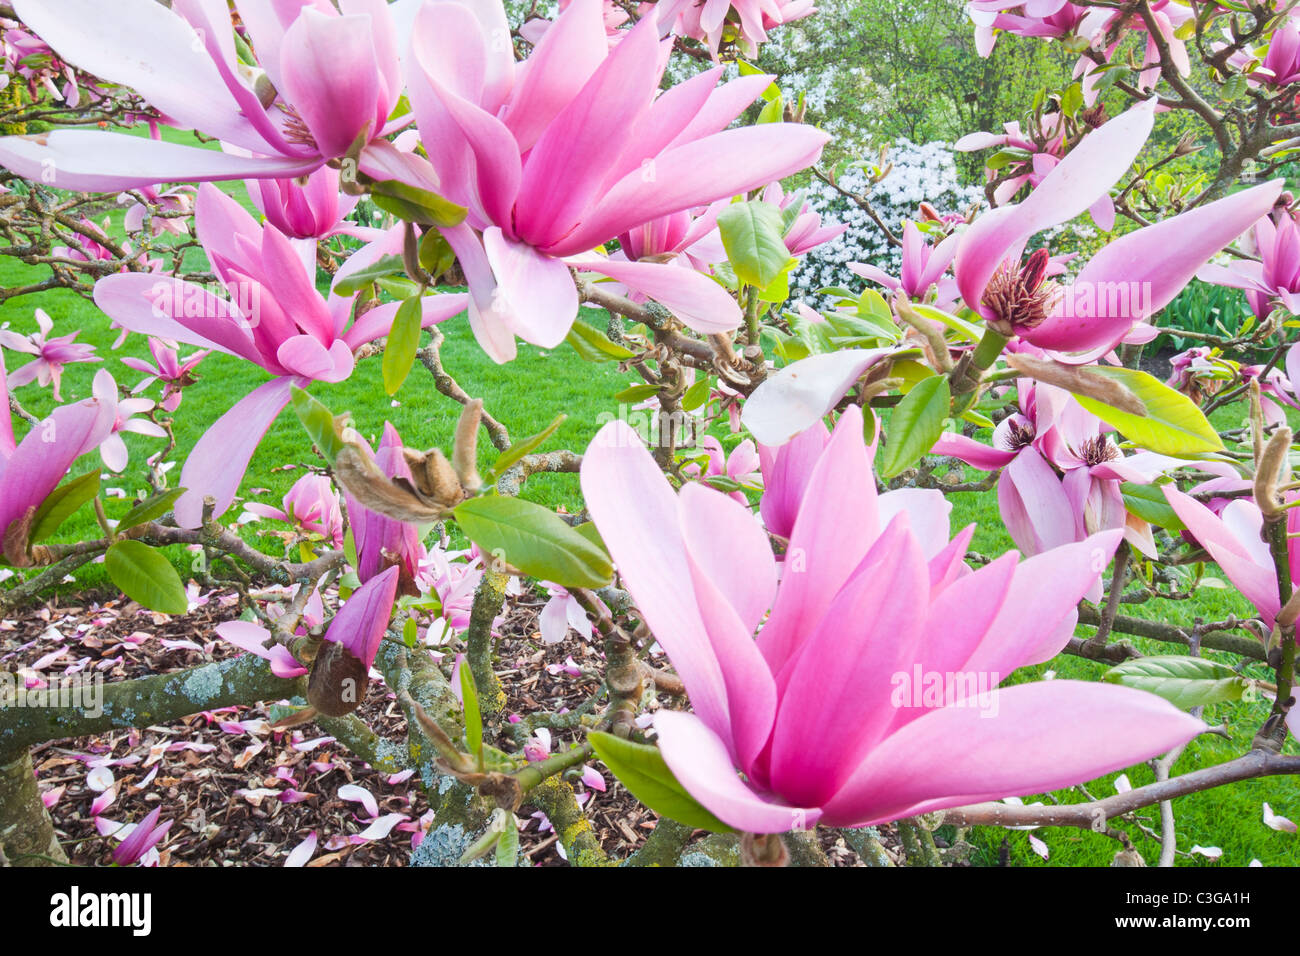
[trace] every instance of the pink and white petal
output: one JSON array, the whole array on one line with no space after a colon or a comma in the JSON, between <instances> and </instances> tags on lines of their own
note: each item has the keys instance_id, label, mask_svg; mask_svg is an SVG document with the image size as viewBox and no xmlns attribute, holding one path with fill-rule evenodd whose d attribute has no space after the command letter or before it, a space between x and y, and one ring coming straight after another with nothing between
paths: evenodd
<instances>
[{"instance_id":1,"label":"pink and white petal","mask_svg":"<svg viewBox=\"0 0 1300 956\"><path fill-rule=\"evenodd\" d=\"M284 867L304 867L314 854L318 844L318 835L314 830L309 833L308 837L299 843L286 857Z\"/></svg>"},{"instance_id":2,"label":"pink and white petal","mask_svg":"<svg viewBox=\"0 0 1300 956\"><path fill-rule=\"evenodd\" d=\"M563 341L578 313L578 294L568 267L564 262L547 256L530 246L506 238L499 227L492 226L483 233L483 245L497 283L493 307L505 318L515 335L543 348L554 348Z\"/></svg>"},{"instance_id":3,"label":"pink and white petal","mask_svg":"<svg viewBox=\"0 0 1300 956\"><path fill-rule=\"evenodd\" d=\"M660 710L655 716L655 725L663 758L679 783L701 804L723 822L741 831L753 833L781 833L814 826L822 814L818 809L787 806L765 800L742 782L733 765L725 743L694 714Z\"/></svg>"},{"instance_id":4,"label":"pink and white petal","mask_svg":"<svg viewBox=\"0 0 1300 956\"><path fill-rule=\"evenodd\" d=\"M1056 680L1025 684L993 691L968 705L944 707L906 725L875 748L846 785L825 806L824 822L839 826L889 821L920 806L934 810L976 801L1061 789L1137 763L1188 741L1206 728L1204 724L1155 695L1114 684Z\"/></svg>"},{"instance_id":5,"label":"pink and white petal","mask_svg":"<svg viewBox=\"0 0 1300 956\"><path fill-rule=\"evenodd\" d=\"M729 331L738 327L743 318L738 305L725 288L706 275L669 263L637 262L620 261L593 255L569 258L567 262L579 268L602 274L614 279L630 289L662 304L684 323L696 331L707 334Z\"/></svg>"},{"instance_id":6,"label":"pink and white petal","mask_svg":"<svg viewBox=\"0 0 1300 956\"><path fill-rule=\"evenodd\" d=\"M863 373L888 353L888 349L858 350L854 349L816 355L791 363L765 379L746 401L742 413L742 421L760 444L779 447L816 424L829 413Z\"/></svg>"},{"instance_id":7,"label":"pink and white petal","mask_svg":"<svg viewBox=\"0 0 1300 956\"><path fill-rule=\"evenodd\" d=\"M238 402L203 434L190 452L182 469L180 485L188 490L176 501L175 514L178 526L196 529L202 522L204 496L210 495L216 499L215 517L223 514L233 501L254 452L275 419L289 402L293 378L281 377L264 383Z\"/></svg>"},{"instance_id":8,"label":"pink and white petal","mask_svg":"<svg viewBox=\"0 0 1300 956\"><path fill-rule=\"evenodd\" d=\"M0 164L21 177L71 191L110 192L177 181L194 182L231 180L247 178L291 178L309 173L321 165L321 158L247 158L216 151L107 131L78 129L58 129L34 135L0 137Z\"/></svg>"},{"instance_id":9,"label":"pink and white petal","mask_svg":"<svg viewBox=\"0 0 1300 956\"><path fill-rule=\"evenodd\" d=\"M681 586L691 575L679 526L677 498L636 433L625 423L616 421L603 426L585 453L580 475L583 497L622 578L649 626L685 683L695 710L712 730L729 736L730 721L725 680L707 634L693 590Z\"/></svg>"}]
</instances>

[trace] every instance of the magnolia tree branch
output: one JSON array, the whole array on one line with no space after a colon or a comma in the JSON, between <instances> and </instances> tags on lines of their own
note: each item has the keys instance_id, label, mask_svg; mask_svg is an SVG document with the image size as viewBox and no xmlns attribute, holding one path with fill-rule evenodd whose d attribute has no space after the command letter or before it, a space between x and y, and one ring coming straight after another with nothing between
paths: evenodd
<instances>
[{"instance_id":1,"label":"magnolia tree branch","mask_svg":"<svg viewBox=\"0 0 1300 956\"><path fill-rule=\"evenodd\" d=\"M86 736L112 730L168 723L205 710L290 698L304 691L301 679L287 680L274 676L267 660L247 653L229 660L205 664L180 671L104 684L101 713L89 713L77 707L19 707L0 710L0 763L10 763L30 747L51 740Z\"/></svg>"},{"instance_id":2,"label":"magnolia tree branch","mask_svg":"<svg viewBox=\"0 0 1300 956\"><path fill-rule=\"evenodd\" d=\"M462 405L468 405L472 400L468 394L444 368L440 350L446 338L436 325L428 329L432 337L430 344L418 350L416 354L422 364L433 378L436 389L442 394L456 401ZM484 410L481 414L481 421L488 432L493 445L500 451L505 451L512 445L507 428Z\"/></svg>"},{"instance_id":3,"label":"magnolia tree branch","mask_svg":"<svg viewBox=\"0 0 1300 956\"><path fill-rule=\"evenodd\" d=\"M1116 614L1110 628L1115 632L1154 639L1160 641L1191 646L1193 638L1189 631L1177 626L1159 621ZM1199 636L1201 648L1230 652L1256 661L1267 661L1267 656L1262 644L1256 639L1210 630L1206 627ZM1080 625L1100 626L1102 616L1091 604L1081 603L1078 610Z\"/></svg>"},{"instance_id":4,"label":"magnolia tree branch","mask_svg":"<svg viewBox=\"0 0 1300 956\"><path fill-rule=\"evenodd\" d=\"M38 866L67 864L67 858L57 839L49 813L41 799L29 750L24 749L11 760L0 759L0 866L7 860L11 865Z\"/></svg>"},{"instance_id":5,"label":"magnolia tree branch","mask_svg":"<svg viewBox=\"0 0 1300 956\"><path fill-rule=\"evenodd\" d=\"M1108 820L1147 806L1243 780L1268 776L1300 774L1300 756L1286 756L1258 749L1227 762L1141 787L1103 799L1083 803L1048 806L1019 806L997 802L981 803L937 812L942 824L958 826L985 825L1008 827L1025 826L1065 826L1100 830Z\"/></svg>"}]
</instances>

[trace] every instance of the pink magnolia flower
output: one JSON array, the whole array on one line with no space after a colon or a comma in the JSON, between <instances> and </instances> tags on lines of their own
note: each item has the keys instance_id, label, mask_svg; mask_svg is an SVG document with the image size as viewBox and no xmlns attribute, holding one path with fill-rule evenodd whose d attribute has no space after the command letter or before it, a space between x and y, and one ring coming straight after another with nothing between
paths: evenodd
<instances>
[{"instance_id":1,"label":"pink magnolia flower","mask_svg":"<svg viewBox=\"0 0 1300 956\"><path fill-rule=\"evenodd\" d=\"M1002 469L997 485L1000 514L1014 542L1025 554L1038 554L1070 542L1081 541L1100 531L1120 528L1129 542L1151 557L1156 552L1149 524L1126 511L1119 485L1125 481L1147 484L1161 473L1184 462L1145 451L1125 457L1106 434L1104 423L1081 407L1067 391L1023 378L1017 381L1019 411L1008 416L994 429L991 447L962 435L947 433L932 447L932 454L950 455L986 472Z\"/></svg>"},{"instance_id":2,"label":"pink magnolia flower","mask_svg":"<svg viewBox=\"0 0 1300 956\"><path fill-rule=\"evenodd\" d=\"M786 195L779 181L766 186L762 194L762 200L778 207L790 221L782 237L791 256L798 257L822 244L830 241L847 231L847 224L834 223L823 225L821 217L809 204L802 193Z\"/></svg>"},{"instance_id":3,"label":"pink magnolia flower","mask_svg":"<svg viewBox=\"0 0 1300 956\"><path fill-rule=\"evenodd\" d=\"M384 179L397 151L382 137L391 131L388 119L401 93L397 32L386 0L341 0L341 10L326 0L241 0L236 7L260 65L253 69L239 61L228 7L205 0L176 0L169 8L150 0L121 0L108 6L93 0L18 0L14 8L23 22L66 61L92 74L135 91L175 127L196 129L257 156L244 156L100 130L66 129L0 139L0 163L23 177L39 181L51 169L60 188L88 191L118 190L168 181L204 181L253 177L291 177L307 173L359 146L360 168Z\"/></svg>"},{"instance_id":4,"label":"pink magnolia flower","mask_svg":"<svg viewBox=\"0 0 1300 956\"><path fill-rule=\"evenodd\" d=\"M118 203L127 207L123 225L128 234L143 231L146 215L150 215L150 231L153 236L159 236L165 233L174 236L184 236L189 234L188 217L192 214L194 186L184 185L164 190L151 186L139 187L138 192L148 201L144 204L125 192L118 197ZM155 215L160 212L182 215Z\"/></svg>"},{"instance_id":5,"label":"pink magnolia flower","mask_svg":"<svg viewBox=\"0 0 1300 956\"><path fill-rule=\"evenodd\" d=\"M271 673L283 679L291 679L305 675L309 672L298 662L284 645L276 642L268 649L265 645L272 635L269 630L256 623L236 620L223 622L215 628L217 635L227 642L269 662ZM314 594L312 600L318 603L318 597Z\"/></svg>"},{"instance_id":6,"label":"pink magnolia flower","mask_svg":"<svg viewBox=\"0 0 1300 956\"><path fill-rule=\"evenodd\" d=\"M717 227L717 215L729 205L729 200L719 200L704 207L681 211L649 220L618 236L619 251L611 257L631 260L669 261L709 275L712 265L727 259ZM635 301L644 301L645 295L634 290L627 290Z\"/></svg>"},{"instance_id":7,"label":"pink magnolia flower","mask_svg":"<svg viewBox=\"0 0 1300 956\"><path fill-rule=\"evenodd\" d=\"M157 806L137 824L133 825L125 837L112 852L115 863L121 866L129 866L141 861L148 851L160 844L175 821L170 820L159 825L161 806Z\"/></svg>"},{"instance_id":8,"label":"pink magnolia flower","mask_svg":"<svg viewBox=\"0 0 1300 956\"><path fill-rule=\"evenodd\" d=\"M150 410L156 405L152 400L135 398L119 399L117 384L108 370L100 370L93 379L92 392L97 400L106 408L115 408L111 433L100 443L100 454L105 466L115 472L122 472L128 464L128 450L120 433L127 432L163 438L167 438L167 430L151 420L132 417Z\"/></svg>"},{"instance_id":9,"label":"pink magnolia flower","mask_svg":"<svg viewBox=\"0 0 1300 956\"><path fill-rule=\"evenodd\" d=\"M710 479L720 478L743 485L753 483L760 466L760 458L752 440L747 439L738 444L728 456L723 449L719 440L713 436L706 436L700 444L707 458L702 471L699 462L691 462L682 468L682 473L713 487L718 485ZM743 505L749 501L741 490L723 488L729 496Z\"/></svg>"},{"instance_id":10,"label":"pink magnolia flower","mask_svg":"<svg viewBox=\"0 0 1300 956\"><path fill-rule=\"evenodd\" d=\"M1278 88L1286 87L1300 79L1300 28L1295 19L1289 18L1268 37L1267 49L1260 55L1258 51L1247 49L1239 49L1226 60L1228 66L1243 73L1251 85ZM1236 45L1228 33L1225 42L1210 44L1216 52L1226 47Z\"/></svg>"},{"instance_id":11,"label":"pink magnolia flower","mask_svg":"<svg viewBox=\"0 0 1300 956\"><path fill-rule=\"evenodd\" d=\"M344 523L338 495L327 476L307 473L297 480L283 499L283 509L255 502L245 505L246 509L254 514L293 525L303 532L322 536L336 548L342 547L344 536Z\"/></svg>"},{"instance_id":12,"label":"pink magnolia flower","mask_svg":"<svg viewBox=\"0 0 1300 956\"><path fill-rule=\"evenodd\" d=\"M174 412L182 402L182 389L194 381L191 374L201 360L211 353L211 349L204 349L181 361L176 349L160 339L150 337L147 342L155 364L132 357L122 357L122 363L128 367L147 374L147 378L142 380L131 392L137 394L156 381L162 381L164 385L160 406L168 412Z\"/></svg>"},{"instance_id":13,"label":"pink magnolia flower","mask_svg":"<svg viewBox=\"0 0 1300 956\"><path fill-rule=\"evenodd\" d=\"M742 317L733 299L712 280L684 269L651 262L623 262L590 253L597 246L651 220L753 189L815 162L828 136L810 127L782 124L725 129L770 81L765 77L745 77L716 89L722 68L705 72L661 94L658 89L665 65L652 11L611 50L607 42L600 0L573 0L542 37L525 63L515 64L504 11L498 0L475 4L454 0L425 4L416 15L410 54L405 61L410 99L443 196L468 208L467 221L443 232L457 254L471 289L469 320L483 348L499 362L515 355L515 335L547 349L561 343L577 314L578 296L569 266L605 275L662 303L697 331L716 332L736 328Z\"/></svg>"},{"instance_id":14,"label":"pink magnolia flower","mask_svg":"<svg viewBox=\"0 0 1300 956\"><path fill-rule=\"evenodd\" d=\"M94 302L123 328L238 356L261 366L275 376L236 403L198 440L183 467L180 484L188 490L176 503L176 519L182 527L197 527L201 520L203 497L213 495L218 516L231 505L250 458L270 425L288 403L292 385L304 386L313 381L338 382L348 377L354 368L353 350L388 333L399 303L379 305L352 322L355 295L322 297L315 287L314 250L305 255L271 224L259 225L237 202L207 182L200 187L196 210L196 231L226 295L219 296L196 284L135 273L107 276L95 284ZM463 311L465 295L435 295L422 300L426 327ZM335 276L335 285L384 254L383 243L374 243L353 255Z\"/></svg>"},{"instance_id":15,"label":"pink magnolia flower","mask_svg":"<svg viewBox=\"0 0 1300 956\"><path fill-rule=\"evenodd\" d=\"M853 827L987 799L1068 786L1150 757L1195 736L1204 725L1155 696L1115 685L1053 680L990 690L1014 668L1051 659L1073 634L1076 602L1093 583L1121 537L1112 531L1022 562L1014 551L973 572L962 561L973 527L950 542L942 494L925 491L877 496L859 408L851 406L842 416L807 484L780 579L764 534L745 508L694 482L675 495L634 433L619 421L605 425L584 456L581 479L585 499L636 605L687 687L695 713L661 711L654 720L664 759L687 791L724 822L743 831L775 833L816 824ZM928 673L982 675L984 684L928 701L899 696L900 681Z\"/></svg>"},{"instance_id":16,"label":"pink magnolia flower","mask_svg":"<svg viewBox=\"0 0 1300 956\"><path fill-rule=\"evenodd\" d=\"M338 643L369 670L372 666L382 640L391 618L392 606L397 596L398 568L392 567L372 578L352 593L332 620L324 636L325 641Z\"/></svg>"},{"instance_id":17,"label":"pink magnolia flower","mask_svg":"<svg viewBox=\"0 0 1300 956\"><path fill-rule=\"evenodd\" d=\"M910 299L923 300L931 288L937 286L939 301L948 302L956 299L955 281L943 278L955 256L958 239L956 234L947 236L932 245L915 223L907 221L903 229L902 263L900 275L897 279L872 264L853 262L848 264L849 269L860 277L883 286L893 292L901 291Z\"/></svg>"},{"instance_id":18,"label":"pink magnolia flower","mask_svg":"<svg viewBox=\"0 0 1300 956\"><path fill-rule=\"evenodd\" d=\"M416 526L369 510L353 498L345 489L345 499L357 555L357 573L362 582L368 581L389 567L399 567L399 593L415 596L422 592L417 581L427 555ZM389 477L412 480L412 474L404 456L402 440L392 424L386 422L375 460L380 471ZM369 450L369 445L360 434L351 433L349 437Z\"/></svg>"},{"instance_id":19,"label":"pink magnolia flower","mask_svg":"<svg viewBox=\"0 0 1300 956\"><path fill-rule=\"evenodd\" d=\"M564 641L571 627L584 641L591 641L593 632L592 624L587 616L586 612L568 590L550 582L542 582L542 586L548 591L549 598L539 617L539 630L544 644L555 644Z\"/></svg>"},{"instance_id":20,"label":"pink magnolia flower","mask_svg":"<svg viewBox=\"0 0 1300 956\"><path fill-rule=\"evenodd\" d=\"M312 239L323 238L351 230L341 222L358 204L360 197L342 195L340 191L340 172L330 167L322 167L304 178L269 179L250 179L245 183L252 201L274 227L293 239Z\"/></svg>"},{"instance_id":21,"label":"pink magnolia flower","mask_svg":"<svg viewBox=\"0 0 1300 956\"><path fill-rule=\"evenodd\" d=\"M1251 237L1261 260L1235 259L1228 265L1208 264L1197 271L1197 278L1210 283L1244 290L1255 315L1263 321L1278 304L1294 315L1300 312L1300 228L1290 214L1282 214L1278 223L1267 217L1256 222Z\"/></svg>"},{"instance_id":22,"label":"pink magnolia flower","mask_svg":"<svg viewBox=\"0 0 1300 956\"><path fill-rule=\"evenodd\" d=\"M3 360L0 356L0 541L4 538L11 525L39 506L57 486L77 458L95 449L111 434L116 418L116 403L106 403L97 397L57 408L45 419L34 426L20 442L15 442Z\"/></svg>"},{"instance_id":23,"label":"pink magnolia flower","mask_svg":"<svg viewBox=\"0 0 1300 956\"><path fill-rule=\"evenodd\" d=\"M1151 129L1154 101L1134 107L1090 133L1042 181L1023 203L996 208L975 220L962 235L954 260L954 270L963 300L997 331L1050 351L1060 360L1080 364L1110 352L1138 323L1169 303L1208 259L1270 211L1281 192L1282 179L1261 185L1126 234L1106 245L1084 265L1071 286L1044 283L1046 257L1036 253L1021 267L1021 254L1030 236L1075 217L1089 207L1129 168Z\"/></svg>"},{"instance_id":24,"label":"pink magnolia flower","mask_svg":"<svg viewBox=\"0 0 1300 956\"><path fill-rule=\"evenodd\" d=\"M1190 534L1209 554L1236 587L1257 610L1266 627L1271 629L1281 608L1276 567L1268 546L1262 537L1263 517L1257 505L1248 498L1237 498L1227 504L1219 516L1205 505L1169 484L1161 489ZM1300 538L1291 536L1300 532L1300 510L1293 508L1287 512L1289 572L1293 581L1300 581Z\"/></svg>"},{"instance_id":25,"label":"pink magnolia flower","mask_svg":"<svg viewBox=\"0 0 1300 956\"><path fill-rule=\"evenodd\" d=\"M39 330L25 337L10 330L0 330L0 345L15 351L32 355L37 357L9 375L9 386L16 387L35 381L43 387L52 384L54 401L61 402L60 386L63 369L66 364L101 362L100 358L94 356L95 346L75 342L80 330L61 336L51 336L53 322L45 311L39 308L34 311Z\"/></svg>"},{"instance_id":26,"label":"pink magnolia flower","mask_svg":"<svg viewBox=\"0 0 1300 956\"><path fill-rule=\"evenodd\" d=\"M51 249L54 256L79 262L96 262L115 261L119 258L118 254L104 244L109 241L102 228L83 216L80 221L81 231L73 232L71 236L72 246L56 246ZM134 260L148 272L157 272L162 269L162 258L149 258L146 253L142 253ZM117 244L122 252L129 255L132 251L130 243L122 242ZM126 272L131 271L125 263L119 271Z\"/></svg>"},{"instance_id":27,"label":"pink magnolia flower","mask_svg":"<svg viewBox=\"0 0 1300 956\"><path fill-rule=\"evenodd\" d=\"M996 42L996 31L1003 31L1018 36L1062 39L1075 35L1090 36L1089 22L1099 24L1108 15L1106 11L1090 10L1062 0L1047 0L1026 4L1019 0L972 0L967 6L967 11L976 27L975 35L977 51L982 58L990 55Z\"/></svg>"},{"instance_id":28,"label":"pink magnolia flower","mask_svg":"<svg viewBox=\"0 0 1300 956\"><path fill-rule=\"evenodd\" d=\"M701 40L717 58L729 25L738 34L737 45L745 56L756 56L759 45L767 41L767 30L804 18L815 12L814 0L657 0L655 7L661 26L661 35L674 34ZM642 4L643 11L650 4Z\"/></svg>"}]
</instances>

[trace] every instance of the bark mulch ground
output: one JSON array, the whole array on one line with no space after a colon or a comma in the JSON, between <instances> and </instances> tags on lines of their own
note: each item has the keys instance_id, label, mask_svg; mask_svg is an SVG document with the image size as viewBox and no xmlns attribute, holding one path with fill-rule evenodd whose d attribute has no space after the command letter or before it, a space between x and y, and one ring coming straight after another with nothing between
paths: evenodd
<instances>
[{"instance_id":1,"label":"bark mulch ground","mask_svg":"<svg viewBox=\"0 0 1300 956\"><path fill-rule=\"evenodd\" d=\"M157 854L160 866L281 866L294 848L315 832L319 845L307 866L404 866L432 818L415 777L377 772L311 723L285 731L271 730L273 701L197 714L174 723L46 743L32 750L39 785L69 860L80 865L109 865L116 825L136 822L161 804L161 819L175 821ZM171 617L150 612L124 599L80 606L55 601L18 612L0 622L0 668L28 682L73 673L102 675L105 683L180 670L242 653L216 636L215 625L237 617L237 595L214 593L192 599L189 614ZM565 642L546 646L536 628L544 597L529 593L511 602L500 625L498 673L507 692L509 713L575 710L601 690L601 650L571 632ZM618 859L639 848L658 820L597 762L607 790L576 787L603 849ZM521 853L536 866L567 865L545 818L526 804L520 809ZM374 681L359 714L382 738L405 740L405 716L382 682ZM828 857L835 866L861 865L859 858L836 833L820 831ZM581 731L555 731L551 751L566 749ZM349 784L374 797L373 806L338 795ZM890 855L902 858L892 831L881 833ZM448 645L442 665L449 671L456 647ZM505 734L496 743L504 749L518 749Z\"/></svg>"}]
</instances>

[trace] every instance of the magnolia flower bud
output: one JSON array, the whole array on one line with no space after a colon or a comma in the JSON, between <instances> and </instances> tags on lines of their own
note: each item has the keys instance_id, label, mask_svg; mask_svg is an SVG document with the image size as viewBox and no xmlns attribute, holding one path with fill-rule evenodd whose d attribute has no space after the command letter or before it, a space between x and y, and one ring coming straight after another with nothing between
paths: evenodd
<instances>
[{"instance_id":1,"label":"magnolia flower bud","mask_svg":"<svg viewBox=\"0 0 1300 956\"><path fill-rule=\"evenodd\" d=\"M312 666L308 681L307 697L310 704L321 714L331 717L345 716L356 709L364 698L368 683L368 666L340 643L332 640L323 643Z\"/></svg>"}]
</instances>

